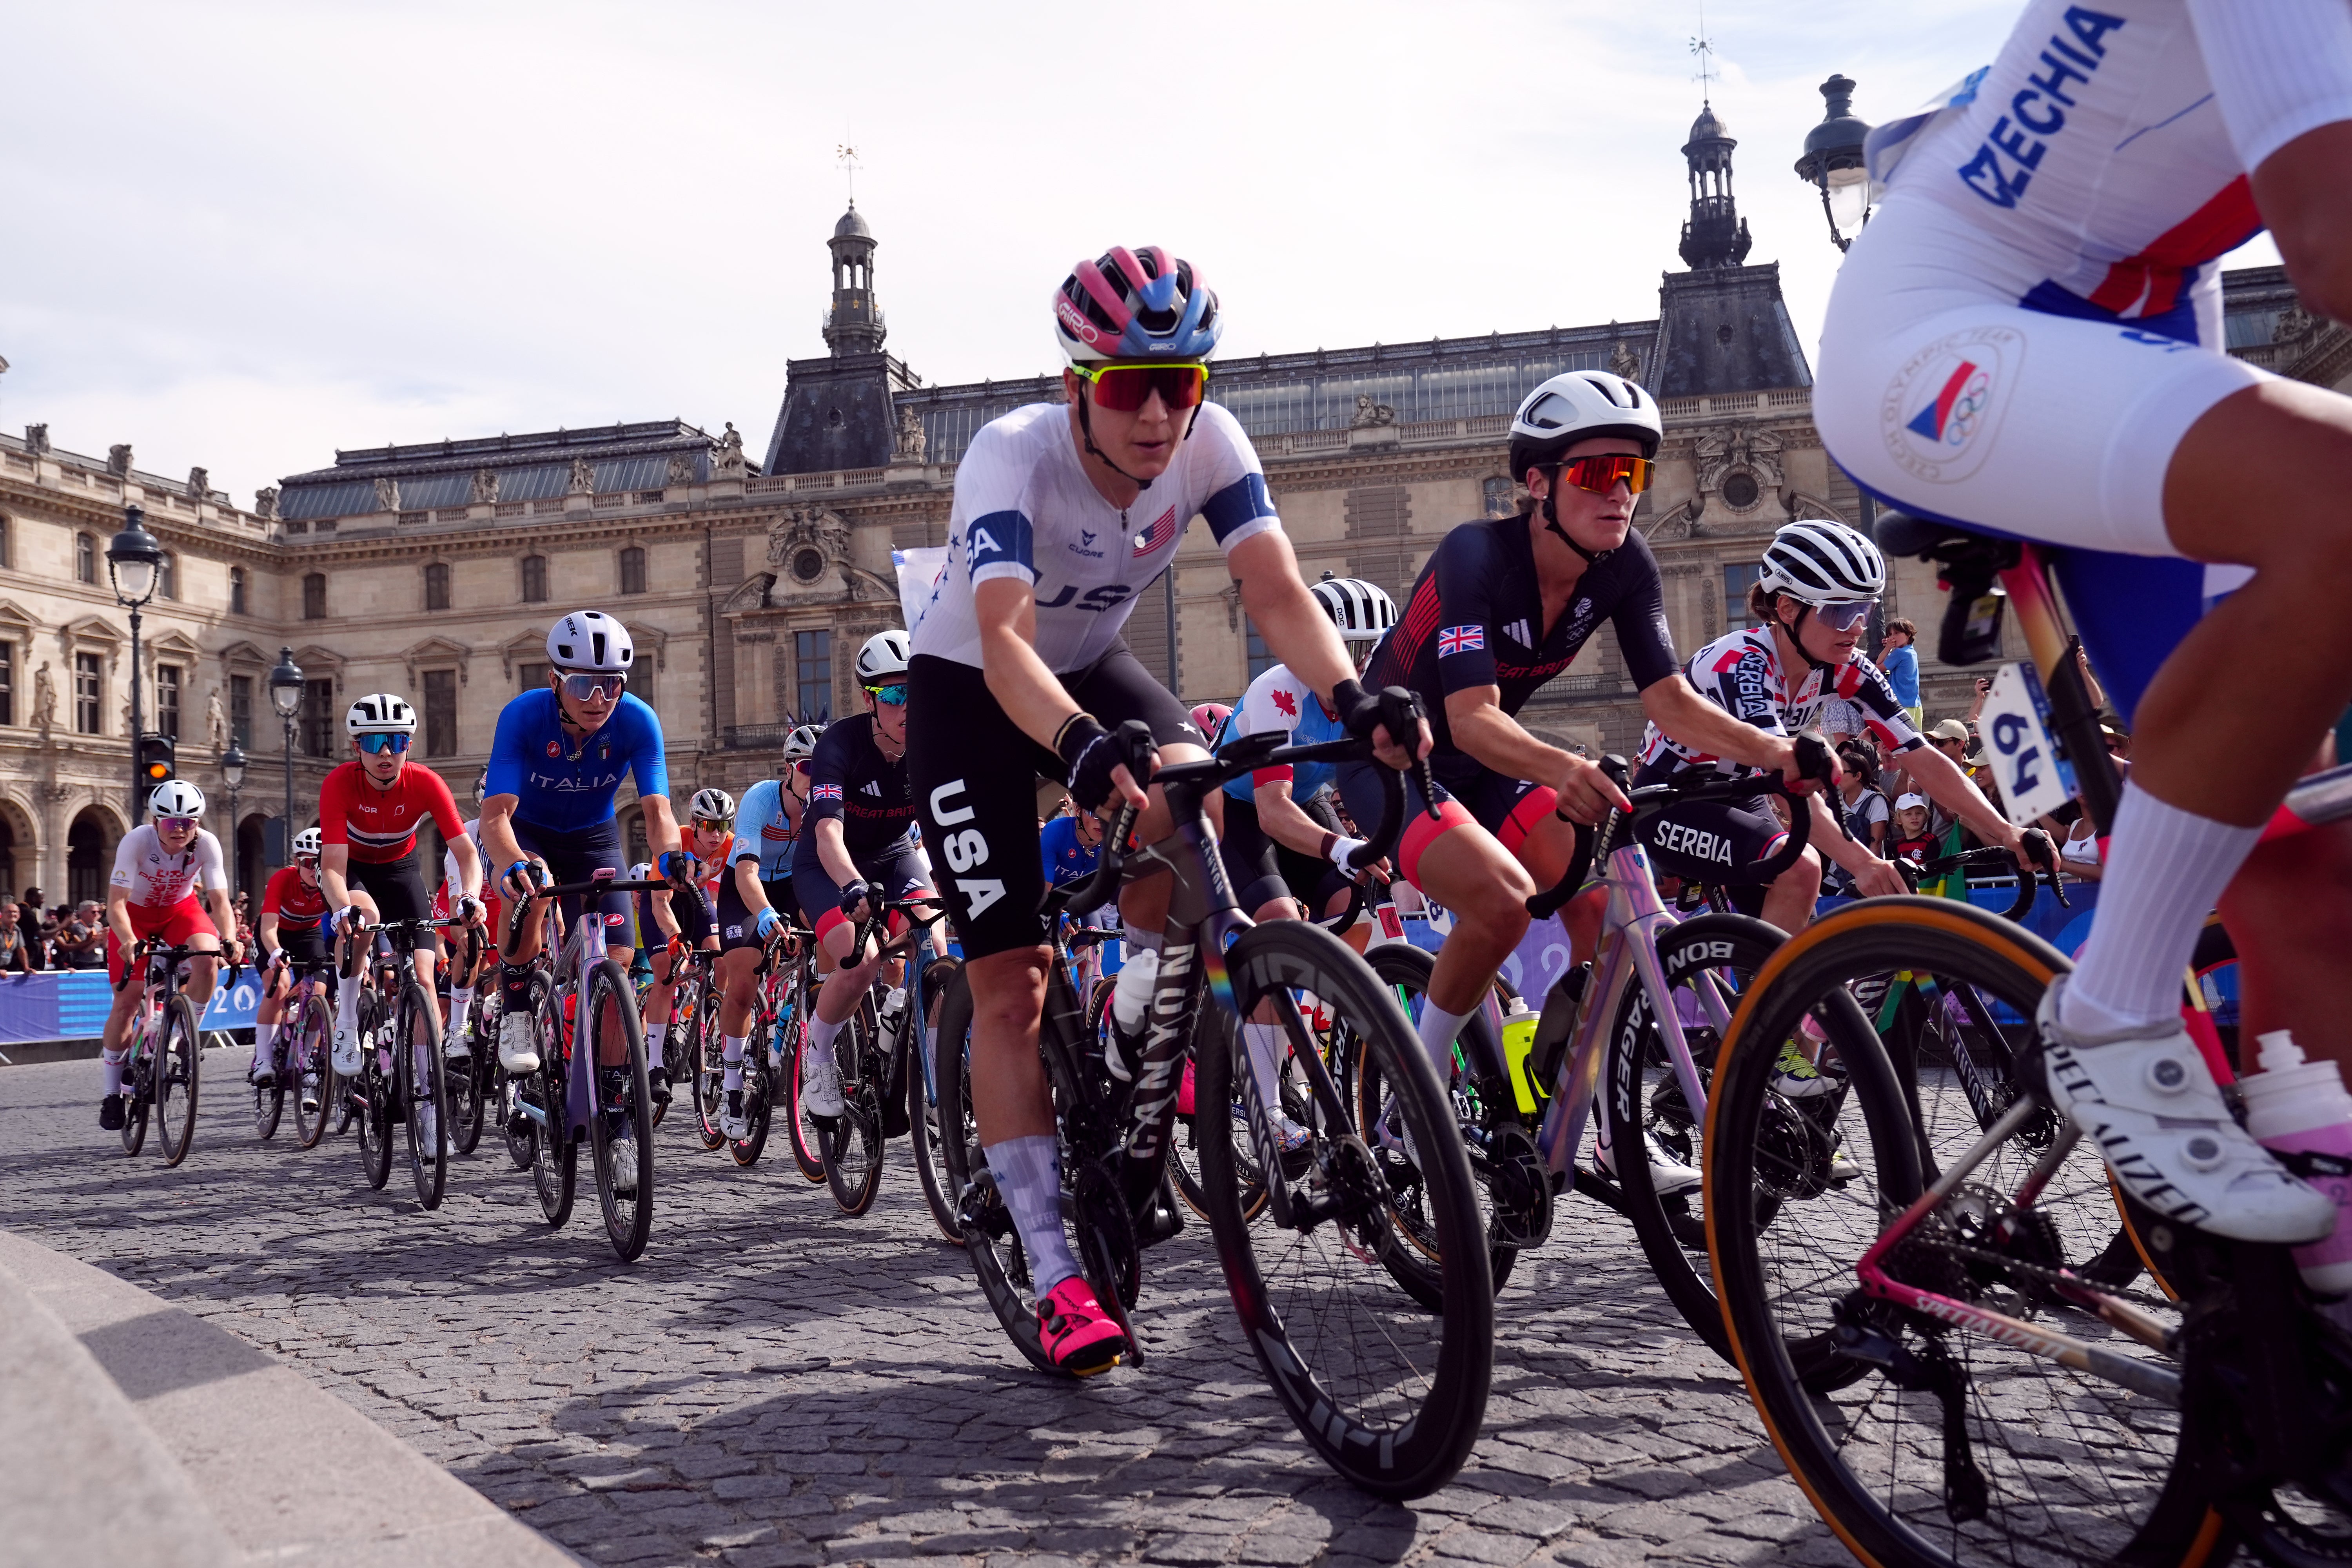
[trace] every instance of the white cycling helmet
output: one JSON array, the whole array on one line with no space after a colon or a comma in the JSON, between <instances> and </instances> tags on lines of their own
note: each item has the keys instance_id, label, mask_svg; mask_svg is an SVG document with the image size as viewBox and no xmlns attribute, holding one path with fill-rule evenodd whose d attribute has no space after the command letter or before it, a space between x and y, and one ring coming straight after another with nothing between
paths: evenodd
<instances>
[{"instance_id":1,"label":"white cycling helmet","mask_svg":"<svg viewBox=\"0 0 2352 1568\"><path fill-rule=\"evenodd\" d=\"M792 730L785 739L783 749L784 760L789 763L812 757L824 731L823 725L804 724Z\"/></svg>"},{"instance_id":2,"label":"white cycling helmet","mask_svg":"<svg viewBox=\"0 0 2352 1568\"><path fill-rule=\"evenodd\" d=\"M293 844L293 852L296 857L308 856L315 858L322 854L323 842L321 830L316 826L303 830L296 835Z\"/></svg>"},{"instance_id":3,"label":"white cycling helmet","mask_svg":"<svg viewBox=\"0 0 2352 1568\"><path fill-rule=\"evenodd\" d=\"M414 709L403 699L392 693L375 693L358 699L347 710L344 722L347 735L354 738L366 733L396 732L414 735L418 727Z\"/></svg>"},{"instance_id":4,"label":"white cycling helmet","mask_svg":"<svg viewBox=\"0 0 2352 1568\"><path fill-rule=\"evenodd\" d=\"M1863 533L1842 523L1826 520L1805 520L1781 526L1762 556L1763 573L1757 585L1768 594L1784 595L1810 605L1875 600L1883 595L1886 580L1885 561L1876 545Z\"/></svg>"},{"instance_id":5,"label":"white cycling helmet","mask_svg":"<svg viewBox=\"0 0 2352 1568\"><path fill-rule=\"evenodd\" d=\"M545 644L549 660L556 669L567 672L626 673L634 661L634 643L625 626L614 617L595 609L568 613L551 627Z\"/></svg>"},{"instance_id":6,"label":"white cycling helmet","mask_svg":"<svg viewBox=\"0 0 2352 1568\"><path fill-rule=\"evenodd\" d=\"M1397 612L1394 601L1385 591L1370 582L1355 578L1338 578L1327 572L1310 589L1311 594L1337 626L1343 642L1376 641L1396 624Z\"/></svg>"},{"instance_id":7,"label":"white cycling helmet","mask_svg":"<svg viewBox=\"0 0 2352 1568\"><path fill-rule=\"evenodd\" d=\"M905 677L911 653L909 637L906 631L893 628L875 635L861 647L856 660L856 671L860 684L867 686L888 683Z\"/></svg>"},{"instance_id":8,"label":"white cycling helmet","mask_svg":"<svg viewBox=\"0 0 2352 1568\"><path fill-rule=\"evenodd\" d=\"M737 802L731 795L720 788L704 788L692 796L689 811L689 819L719 822L731 822L736 815Z\"/></svg>"},{"instance_id":9,"label":"white cycling helmet","mask_svg":"<svg viewBox=\"0 0 2352 1568\"><path fill-rule=\"evenodd\" d=\"M200 788L190 782L174 779L157 785L148 798L148 810L156 818L172 817L202 818L205 809L205 799Z\"/></svg>"},{"instance_id":10,"label":"white cycling helmet","mask_svg":"<svg viewBox=\"0 0 2352 1568\"><path fill-rule=\"evenodd\" d=\"M1657 402L1639 384L1601 370L1581 370L1553 376L1536 387L1520 405L1510 427L1509 456L1513 480L1524 483L1528 468L1559 461L1570 447L1580 440L1616 436L1641 443L1643 458L1654 458L1664 435Z\"/></svg>"}]
</instances>

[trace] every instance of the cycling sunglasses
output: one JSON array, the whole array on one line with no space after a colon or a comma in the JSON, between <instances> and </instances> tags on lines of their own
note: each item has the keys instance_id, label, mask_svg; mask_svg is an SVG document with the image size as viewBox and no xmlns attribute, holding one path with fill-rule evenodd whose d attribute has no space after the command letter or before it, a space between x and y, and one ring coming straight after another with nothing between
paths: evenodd
<instances>
[{"instance_id":1,"label":"cycling sunglasses","mask_svg":"<svg viewBox=\"0 0 2352 1568\"><path fill-rule=\"evenodd\" d=\"M405 733L392 731L365 733L355 738L360 750L369 754L397 753L404 752L410 749L413 737Z\"/></svg>"},{"instance_id":2,"label":"cycling sunglasses","mask_svg":"<svg viewBox=\"0 0 2352 1568\"><path fill-rule=\"evenodd\" d=\"M908 701L908 685L904 681L877 687L870 686L865 689L881 704L892 706L903 706Z\"/></svg>"},{"instance_id":3,"label":"cycling sunglasses","mask_svg":"<svg viewBox=\"0 0 2352 1568\"><path fill-rule=\"evenodd\" d=\"M1194 408L1202 399L1210 368L1205 363L1161 364L1072 365L1073 372L1093 384L1095 404L1103 408L1122 413L1140 411L1153 392L1158 392L1170 410Z\"/></svg>"},{"instance_id":4,"label":"cycling sunglasses","mask_svg":"<svg viewBox=\"0 0 2352 1568\"><path fill-rule=\"evenodd\" d=\"M320 864L320 857L316 856L298 854L295 858L295 864L299 868L316 869Z\"/></svg>"},{"instance_id":5,"label":"cycling sunglasses","mask_svg":"<svg viewBox=\"0 0 2352 1568\"><path fill-rule=\"evenodd\" d=\"M1813 616L1832 630L1841 631L1851 629L1865 621L1873 605L1873 601L1855 601L1828 604L1812 607Z\"/></svg>"},{"instance_id":6,"label":"cycling sunglasses","mask_svg":"<svg viewBox=\"0 0 2352 1568\"><path fill-rule=\"evenodd\" d=\"M625 683L625 676L619 674L593 674L571 673L562 676L562 690L576 700L584 701L594 696L602 696L609 701L617 700Z\"/></svg>"},{"instance_id":7,"label":"cycling sunglasses","mask_svg":"<svg viewBox=\"0 0 2352 1568\"><path fill-rule=\"evenodd\" d=\"M193 830L198 826L199 819L188 816L167 816L156 818L156 825L159 830L177 832Z\"/></svg>"},{"instance_id":8,"label":"cycling sunglasses","mask_svg":"<svg viewBox=\"0 0 2352 1568\"><path fill-rule=\"evenodd\" d=\"M1621 482L1627 484L1633 494L1644 492L1652 481L1654 466L1652 460L1624 454L1598 454L1570 459L1554 466L1561 476L1571 486L1597 494L1607 495Z\"/></svg>"},{"instance_id":9,"label":"cycling sunglasses","mask_svg":"<svg viewBox=\"0 0 2352 1568\"><path fill-rule=\"evenodd\" d=\"M731 832L733 817L716 818L697 816L693 820L693 826L719 832Z\"/></svg>"}]
</instances>

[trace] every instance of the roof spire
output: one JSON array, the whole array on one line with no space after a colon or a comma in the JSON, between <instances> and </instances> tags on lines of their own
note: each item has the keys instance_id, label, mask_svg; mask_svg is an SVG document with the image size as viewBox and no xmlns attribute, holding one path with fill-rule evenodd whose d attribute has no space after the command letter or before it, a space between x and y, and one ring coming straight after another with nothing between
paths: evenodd
<instances>
[{"instance_id":1,"label":"roof spire","mask_svg":"<svg viewBox=\"0 0 2352 1568\"><path fill-rule=\"evenodd\" d=\"M854 210L855 203L854 183L856 171L861 166L856 147L846 140L836 145L836 163L845 174L849 207ZM845 138L849 134L845 124Z\"/></svg>"},{"instance_id":2,"label":"roof spire","mask_svg":"<svg viewBox=\"0 0 2352 1568\"><path fill-rule=\"evenodd\" d=\"M1703 108L1711 108L1711 82L1714 72L1712 63L1714 49L1706 32L1704 12L1704 0L1699 4L1699 33L1689 40L1689 51L1700 61L1696 79L1702 86Z\"/></svg>"}]
</instances>

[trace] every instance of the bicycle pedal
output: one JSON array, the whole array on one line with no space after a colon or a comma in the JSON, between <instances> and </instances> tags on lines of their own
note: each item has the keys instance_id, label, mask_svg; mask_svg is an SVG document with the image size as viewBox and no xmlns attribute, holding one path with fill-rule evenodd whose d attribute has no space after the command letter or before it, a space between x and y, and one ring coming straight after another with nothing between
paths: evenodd
<instances>
[{"instance_id":1,"label":"bicycle pedal","mask_svg":"<svg viewBox=\"0 0 2352 1568\"><path fill-rule=\"evenodd\" d=\"M1144 1249L1154 1247L1181 1233L1186 1226L1185 1217L1178 1207L1168 1203L1164 1195L1156 1197L1136 1224L1138 1241Z\"/></svg>"}]
</instances>

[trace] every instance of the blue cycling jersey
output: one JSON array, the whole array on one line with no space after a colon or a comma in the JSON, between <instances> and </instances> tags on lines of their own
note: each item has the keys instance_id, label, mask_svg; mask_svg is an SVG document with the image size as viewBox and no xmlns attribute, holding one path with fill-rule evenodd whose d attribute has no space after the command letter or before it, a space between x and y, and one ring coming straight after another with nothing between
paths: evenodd
<instances>
[{"instance_id":1,"label":"blue cycling jersey","mask_svg":"<svg viewBox=\"0 0 2352 1568\"><path fill-rule=\"evenodd\" d=\"M1049 886L1061 887L1093 876L1098 868L1099 846L1081 846L1077 837L1078 822L1075 816L1063 816L1049 821L1039 833L1040 850L1045 878Z\"/></svg>"},{"instance_id":2,"label":"blue cycling jersey","mask_svg":"<svg viewBox=\"0 0 2352 1568\"><path fill-rule=\"evenodd\" d=\"M647 704L625 692L609 717L574 752L562 728L559 695L549 688L523 692L509 701L499 714L488 767L488 795L517 796L516 821L556 832L569 832L614 819L614 799L623 777L633 773L639 796L668 796L669 788L660 721Z\"/></svg>"},{"instance_id":3,"label":"blue cycling jersey","mask_svg":"<svg viewBox=\"0 0 2352 1568\"><path fill-rule=\"evenodd\" d=\"M740 797L736 820L736 859L758 857L760 879L772 882L791 877L797 834L783 806L782 782L773 779L757 782Z\"/></svg>"},{"instance_id":4,"label":"blue cycling jersey","mask_svg":"<svg viewBox=\"0 0 2352 1568\"><path fill-rule=\"evenodd\" d=\"M1326 710L1307 684L1279 664L1255 678L1215 739L1219 746L1240 737L1276 731L1288 734L1286 744L1308 745L1347 737L1344 725ZM1318 763L1265 768L1226 784L1225 792L1235 799L1254 803L1255 787L1267 782L1288 782L1293 800L1303 803L1333 784L1336 765Z\"/></svg>"}]
</instances>

